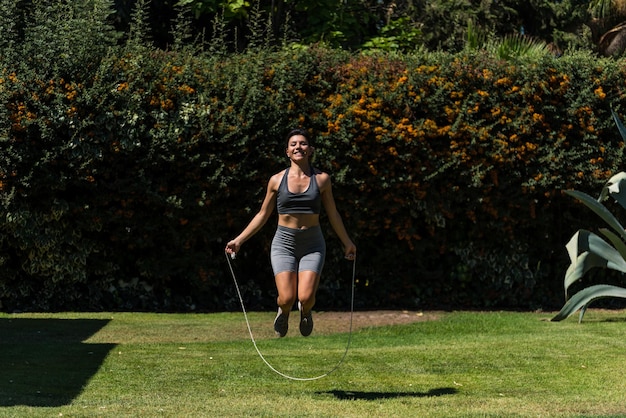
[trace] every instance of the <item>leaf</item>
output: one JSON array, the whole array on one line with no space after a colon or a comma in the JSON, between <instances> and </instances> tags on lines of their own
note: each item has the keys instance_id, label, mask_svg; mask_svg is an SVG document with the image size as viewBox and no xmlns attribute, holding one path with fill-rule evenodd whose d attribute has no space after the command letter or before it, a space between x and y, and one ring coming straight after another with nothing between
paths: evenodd
<instances>
[{"instance_id":1,"label":"leaf","mask_svg":"<svg viewBox=\"0 0 626 418\"><path fill-rule=\"evenodd\" d=\"M581 229L572 237L566 246L572 263L576 261L579 255L588 252L598 255L607 261L607 267L619 271L626 272L626 261L618 251L598 235L585 229Z\"/></svg>"},{"instance_id":2,"label":"leaf","mask_svg":"<svg viewBox=\"0 0 626 418\"><path fill-rule=\"evenodd\" d=\"M615 297L618 298L626 298L626 289L611 285L596 285L585 288L574 295L562 308L560 312L550 320L555 322L562 321L570 316L578 310L583 308L586 309L590 303L598 299L603 298ZM582 322L582 314L579 318L579 322Z\"/></svg>"},{"instance_id":3,"label":"leaf","mask_svg":"<svg viewBox=\"0 0 626 418\"><path fill-rule=\"evenodd\" d=\"M600 228L599 231L608 238L624 259L626 259L626 244L615 234L611 231L605 228Z\"/></svg>"},{"instance_id":4,"label":"leaf","mask_svg":"<svg viewBox=\"0 0 626 418\"><path fill-rule=\"evenodd\" d=\"M564 283L565 298L567 301L568 297L567 292L570 285L584 276L587 272L593 268L606 268L607 262L605 259L595 254L586 252L577 257L576 261L569 266L565 274Z\"/></svg>"},{"instance_id":5,"label":"leaf","mask_svg":"<svg viewBox=\"0 0 626 418\"><path fill-rule=\"evenodd\" d=\"M626 240L626 233L623 227L611 212L594 198L585 193L574 190L567 190L565 193L579 200L599 216L618 233L621 238Z\"/></svg>"},{"instance_id":6,"label":"leaf","mask_svg":"<svg viewBox=\"0 0 626 418\"><path fill-rule=\"evenodd\" d=\"M595 267L602 267L626 273L626 261L620 252L614 248L599 236L587 230L582 229L575 233L566 246L571 262L564 279L565 296L567 300L567 291L570 285L582 277L591 269Z\"/></svg>"},{"instance_id":7,"label":"leaf","mask_svg":"<svg viewBox=\"0 0 626 418\"><path fill-rule=\"evenodd\" d=\"M611 177L606 183L601 192L600 196L597 200L601 202L605 199L607 195L611 195L622 207L626 208L626 187L622 187L626 185L626 172L620 172Z\"/></svg>"},{"instance_id":8,"label":"leaf","mask_svg":"<svg viewBox=\"0 0 626 418\"><path fill-rule=\"evenodd\" d=\"M626 140L626 129L616 113L612 108L611 110L612 116L623 139Z\"/></svg>"}]
</instances>

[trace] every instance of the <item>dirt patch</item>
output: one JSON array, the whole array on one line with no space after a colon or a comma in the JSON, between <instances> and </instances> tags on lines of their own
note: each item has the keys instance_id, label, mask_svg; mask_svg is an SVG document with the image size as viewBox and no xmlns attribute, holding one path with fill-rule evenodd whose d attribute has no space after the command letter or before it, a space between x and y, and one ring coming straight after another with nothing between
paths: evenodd
<instances>
[{"instance_id":1,"label":"dirt patch","mask_svg":"<svg viewBox=\"0 0 626 418\"><path fill-rule=\"evenodd\" d=\"M372 327L403 324L436 320L440 318L441 314L437 312L405 311L379 310L377 311L364 311L354 312L352 319L352 329L355 330ZM314 312L315 332L322 333L330 333L348 331L350 323L350 312L323 312Z\"/></svg>"}]
</instances>

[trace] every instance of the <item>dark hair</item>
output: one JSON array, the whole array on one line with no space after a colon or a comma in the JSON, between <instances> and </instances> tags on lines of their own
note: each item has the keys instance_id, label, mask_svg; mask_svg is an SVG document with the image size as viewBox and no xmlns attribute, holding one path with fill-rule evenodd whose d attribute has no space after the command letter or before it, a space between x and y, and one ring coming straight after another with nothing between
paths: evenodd
<instances>
[{"instance_id":1,"label":"dark hair","mask_svg":"<svg viewBox=\"0 0 626 418\"><path fill-rule=\"evenodd\" d=\"M298 128L294 129L292 129L286 136L285 142L288 146L290 138L294 136L299 135L300 135L306 138L310 145L312 145L311 143L311 139L309 135L306 130Z\"/></svg>"}]
</instances>

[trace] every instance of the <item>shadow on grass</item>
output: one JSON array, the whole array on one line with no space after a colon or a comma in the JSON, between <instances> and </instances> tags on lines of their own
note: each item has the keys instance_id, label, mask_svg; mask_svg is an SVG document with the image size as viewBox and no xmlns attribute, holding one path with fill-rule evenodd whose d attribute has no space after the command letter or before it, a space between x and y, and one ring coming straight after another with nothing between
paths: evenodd
<instances>
[{"instance_id":1,"label":"shadow on grass","mask_svg":"<svg viewBox=\"0 0 626 418\"><path fill-rule=\"evenodd\" d=\"M376 400L409 397L419 398L428 397L435 397L447 395L452 395L458 393L457 389L453 388L436 388L438 389L433 389L427 392L371 392L353 391L335 390L323 392L318 392L318 394L329 394L340 400L367 400L372 401Z\"/></svg>"},{"instance_id":2,"label":"shadow on grass","mask_svg":"<svg viewBox=\"0 0 626 418\"><path fill-rule=\"evenodd\" d=\"M23 405L28 406L51 407L67 405L80 394L84 387L99 369L103 361L115 344L90 344L82 342L106 325L110 320L88 319L18 319L4 318L0 320L0 407Z\"/></svg>"}]
</instances>

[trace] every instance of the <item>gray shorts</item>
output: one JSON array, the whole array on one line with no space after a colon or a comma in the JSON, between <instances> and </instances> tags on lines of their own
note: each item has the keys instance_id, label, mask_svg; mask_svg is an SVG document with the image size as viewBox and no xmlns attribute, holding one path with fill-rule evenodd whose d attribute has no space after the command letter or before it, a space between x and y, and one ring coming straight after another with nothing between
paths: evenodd
<instances>
[{"instance_id":1,"label":"gray shorts","mask_svg":"<svg viewBox=\"0 0 626 418\"><path fill-rule=\"evenodd\" d=\"M308 271L313 271L321 275L324 263L326 251L326 246L323 234L320 225L306 229L293 229L279 225L272 241L270 255L274 275L287 271L293 272Z\"/></svg>"}]
</instances>

